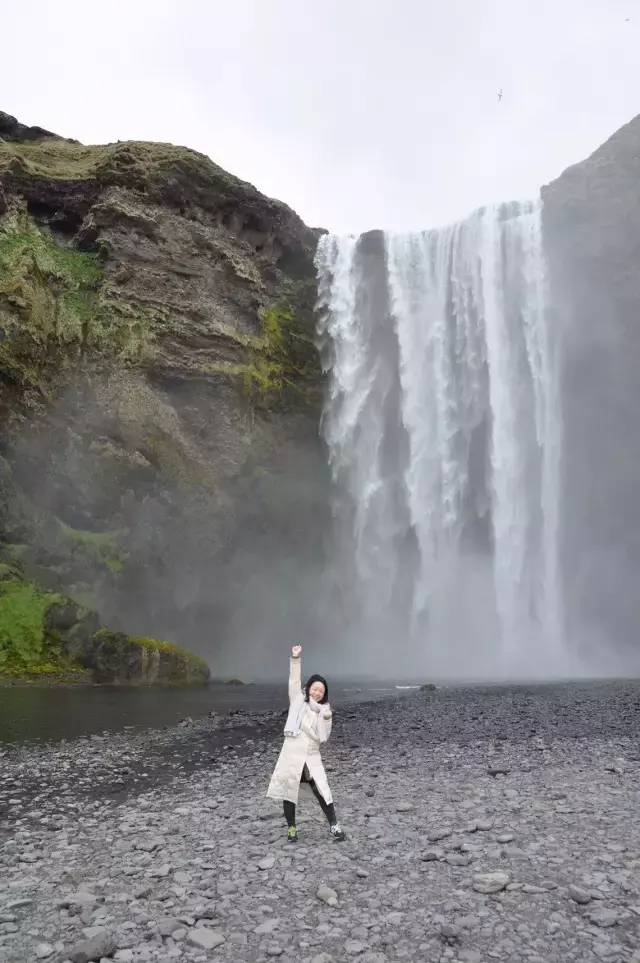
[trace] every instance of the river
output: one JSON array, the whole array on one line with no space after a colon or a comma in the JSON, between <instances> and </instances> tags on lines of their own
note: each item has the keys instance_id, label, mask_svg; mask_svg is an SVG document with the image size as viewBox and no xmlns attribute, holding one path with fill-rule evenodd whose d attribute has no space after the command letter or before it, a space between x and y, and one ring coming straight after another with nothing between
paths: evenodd
<instances>
[{"instance_id":1,"label":"river","mask_svg":"<svg viewBox=\"0 0 640 963\"><path fill-rule=\"evenodd\" d=\"M216 683L200 688L71 687L67 688L0 687L0 743L12 743L57 741L130 728L159 728L176 725L184 718L202 718L210 712L227 713L233 709L249 712L285 708L287 701L286 686L268 685L247 685L237 686ZM376 687L333 684L331 692L332 702L337 705L346 701L360 701L402 694L402 690L380 684Z\"/></svg>"}]
</instances>

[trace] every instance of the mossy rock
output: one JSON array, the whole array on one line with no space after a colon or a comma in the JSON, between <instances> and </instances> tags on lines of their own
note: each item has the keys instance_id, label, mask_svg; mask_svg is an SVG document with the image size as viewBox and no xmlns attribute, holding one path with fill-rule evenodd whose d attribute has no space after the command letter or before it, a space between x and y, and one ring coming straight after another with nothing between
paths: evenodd
<instances>
[{"instance_id":1,"label":"mossy rock","mask_svg":"<svg viewBox=\"0 0 640 963\"><path fill-rule=\"evenodd\" d=\"M181 685L204 684L209 680L210 670L206 662L179 646L146 638L133 637L101 628L93 637L85 652L84 665L92 671L96 682L112 684L163 685Z\"/></svg>"},{"instance_id":2,"label":"mossy rock","mask_svg":"<svg viewBox=\"0 0 640 963\"><path fill-rule=\"evenodd\" d=\"M211 672L205 661L174 644L143 638L135 638L100 627L99 615L73 600L45 590L31 582L24 580L20 571L4 560L0 565L0 682L53 684L75 682L147 685L187 685L207 683Z\"/></svg>"}]
</instances>

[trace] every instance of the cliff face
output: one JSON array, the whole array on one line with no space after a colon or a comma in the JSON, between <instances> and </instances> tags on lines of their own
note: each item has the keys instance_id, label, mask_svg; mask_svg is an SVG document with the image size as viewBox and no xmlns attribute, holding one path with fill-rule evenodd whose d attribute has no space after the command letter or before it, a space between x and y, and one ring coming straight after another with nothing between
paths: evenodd
<instances>
[{"instance_id":1,"label":"cliff face","mask_svg":"<svg viewBox=\"0 0 640 963\"><path fill-rule=\"evenodd\" d=\"M563 465L564 502L563 554L570 625L583 646L637 647L637 626L640 619L640 527L636 518L640 483L640 419L638 415L638 373L640 369L640 116L616 133L587 160L568 169L558 179L543 189L545 242L549 259L554 310L562 336L562 399L564 422Z\"/></svg>"},{"instance_id":2,"label":"cliff face","mask_svg":"<svg viewBox=\"0 0 640 963\"><path fill-rule=\"evenodd\" d=\"M315 251L317 236L285 205L267 198L193 151L168 145L132 143L87 147L0 115L0 538L32 579L90 605L114 628L176 640L212 657L213 668L239 670L280 631L313 632L313 583L321 567L327 463L318 435L322 378L314 345Z\"/></svg>"}]
</instances>

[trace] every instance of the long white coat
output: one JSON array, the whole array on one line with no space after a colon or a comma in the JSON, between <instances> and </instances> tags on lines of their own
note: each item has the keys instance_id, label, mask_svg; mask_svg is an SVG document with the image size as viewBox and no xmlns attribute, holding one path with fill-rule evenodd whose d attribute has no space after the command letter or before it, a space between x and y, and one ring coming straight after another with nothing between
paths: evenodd
<instances>
[{"instance_id":1,"label":"long white coat","mask_svg":"<svg viewBox=\"0 0 640 963\"><path fill-rule=\"evenodd\" d=\"M267 797L297 803L301 777L305 766L327 804L331 804L333 800L319 749L320 744L317 728L317 715L305 703L300 732L297 737L285 736L284 743L267 791ZM301 681L301 659L290 658L289 697L290 704L299 697L302 690ZM325 720L325 727L327 738L331 730L331 718Z\"/></svg>"}]
</instances>

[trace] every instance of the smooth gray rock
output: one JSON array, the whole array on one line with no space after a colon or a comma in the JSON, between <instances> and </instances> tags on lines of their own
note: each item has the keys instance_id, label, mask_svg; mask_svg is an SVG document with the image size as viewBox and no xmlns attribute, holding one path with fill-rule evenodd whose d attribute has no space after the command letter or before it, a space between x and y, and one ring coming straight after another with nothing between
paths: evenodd
<instances>
[{"instance_id":1,"label":"smooth gray rock","mask_svg":"<svg viewBox=\"0 0 640 963\"><path fill-rule=\"evenodd\" d=\"M569 897L575 902L582 905L586 905L590 903L592 898L587 891L575 885L569 884L568 891Z\"/></svg>"},{"instance_id":2,"label":"smooth gray rock","mask_svg":"<svg viewBox=\"0 0 640 963\"><path fill-rule=\"evenodd\" d=\"M117 944L114 938L109 933L105 933L96 937L80 941L72 945L69 949L65 950L66 958L72 963L93 963L113 956L117 950Z\"/></svg>"},{"instance_id":3,"label":"smooth gray rock","mask_svg":"<svg viewBox=\"0 0 640 963\"><path fill-rule=\"evenodd\" d=\"M494 894L504 890L510 881L509 875L503 872L499 871L497 872L476 874L473 878L472 884L475 891L482 894Z\"/></svg>"}]
</instances>

